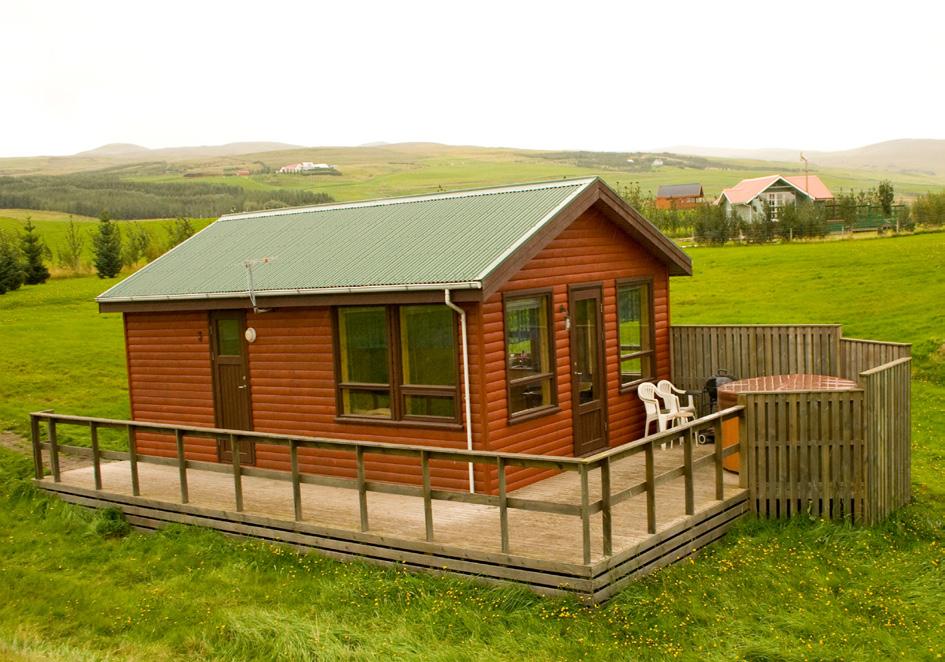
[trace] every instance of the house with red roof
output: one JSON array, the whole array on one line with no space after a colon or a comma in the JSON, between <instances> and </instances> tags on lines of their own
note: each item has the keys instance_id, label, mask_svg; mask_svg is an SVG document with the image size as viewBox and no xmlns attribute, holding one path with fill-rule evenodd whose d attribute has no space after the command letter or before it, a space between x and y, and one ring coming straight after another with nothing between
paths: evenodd
<instances>
[{"instance_id":1,"label":"house with red roof","mask_svg":"<svg viewBox=\"0 0 945 662\"><path fill-rule=\"evenodd\" d=\"M772 175L742 180L734 186L723 190L716 203L722 206L727 216L737 213L741 219L751 222L755 218L760 218L764 211L765 202L770 206L772 218L777 220L783 207L794 204L800 199L818 203L832 200L834 196L817 175L807 174L790 176Z\"/></svg>"}]
</instances>

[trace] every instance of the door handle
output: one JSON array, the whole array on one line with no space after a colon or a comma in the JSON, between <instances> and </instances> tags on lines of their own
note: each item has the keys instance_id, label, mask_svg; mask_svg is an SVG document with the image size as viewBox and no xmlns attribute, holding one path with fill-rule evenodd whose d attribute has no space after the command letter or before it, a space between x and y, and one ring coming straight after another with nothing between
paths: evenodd
<instances>
[{"instance_id":1,"label":"door handle","mask_svg":"<svg viewBox=\"0 0 945 662\"><path fill-rule=\"evenodd\" d=\"M241 385L236 388L240 389L246 389L247 387L247 385Z\"/></svg>"}]
</instances>

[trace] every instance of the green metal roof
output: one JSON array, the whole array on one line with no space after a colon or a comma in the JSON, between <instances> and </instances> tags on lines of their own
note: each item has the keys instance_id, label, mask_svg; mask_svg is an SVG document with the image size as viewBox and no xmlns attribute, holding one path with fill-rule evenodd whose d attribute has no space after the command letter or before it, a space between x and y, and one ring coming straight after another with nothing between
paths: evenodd
<instances>
[{"instance_id":1,"label":"green metal roof","mask_svg":"<svg viewBox=\"0 0 945 662\"><path fill-rule=\"evenodd\" d=\"M483 279L581 192L597 180L592 178L350 203L226 215L96 298L100 302L143 301L248 296L248 261L269 260L253 266L253 290L260 295L420 289L479 289Z\"/></svg>"}]
</instances>

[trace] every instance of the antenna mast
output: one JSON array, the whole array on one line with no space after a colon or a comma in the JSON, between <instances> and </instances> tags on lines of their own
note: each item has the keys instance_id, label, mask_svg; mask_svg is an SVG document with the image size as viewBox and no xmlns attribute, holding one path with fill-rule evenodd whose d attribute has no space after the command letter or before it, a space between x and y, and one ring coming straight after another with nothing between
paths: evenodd
<instances>
[{"instance_id":1,"label":"antenna mast","mask_svg":"<svg viewBox=\"0 0 945 662\"><path fill-rule=\"evenodd\" d=\"M805 192L809 194L809 180L808 163L808 159L804 155L802 151L800 154L800 159L804 162L805 166Z\"/></svg>"},{"instance_id":2,"label":"antenna mast","mask_svg":"<svg viewBox=\"0 0 945 662\"><path fill-rule=\"evenodd\" d=\"M245 260L243 264L247 272L247 287L248 293L253 309L254 313L260 313L267 312L271 309L257 308L256 296L254 288L254 282L253 271L256 266L264 264L269 264L272 260L271 256L262 258Z\"/></svg>"}]
</instances>

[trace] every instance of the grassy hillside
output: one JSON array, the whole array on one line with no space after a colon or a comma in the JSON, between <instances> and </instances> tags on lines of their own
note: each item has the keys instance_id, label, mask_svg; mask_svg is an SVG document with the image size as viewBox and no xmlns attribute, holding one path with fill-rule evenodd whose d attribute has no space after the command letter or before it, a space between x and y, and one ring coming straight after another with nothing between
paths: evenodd
<instances>
[{"instance_id":1,"label":"grassy hillside","mask_svg":"<svg viewBox=\"0 0 945 662\"><path fill-rule=\"evenodd\" d=\"M711 158L615 152L557 152L417 143L373 146L295 148L236 155L216 153L207 148L199 158L194 150L144 151L140 161L97 154L35 159L0 159L0 174L60 175L83 172L89 175L118 176L122 181L171 184L224 184L255 193L290 190L329 194L337 200L344 201L566 177L601 175L613 186L636 181L646 190L654 191L662 184L700 182L710 198L742 179L778 172L799 173L801 163L725 158ZM813 169L833 190L873 188L883 178L891 179L899 196L908 198L945 187L945 174L894 169L856 168L840 162ZM273 175L282 165L300 161L323 162L336 165L341 175ZM656 157L667 162L663 167L650 167ZM236 176L238 170L249 170L251 176Z\"/></svg>"},{"instance_id":2,"label":"grassy hillside","mask_svg":"<svg viewBox=\"0 0 945 662\"><path fill-rule=\"evenodd\" d=\"M786 524L747 522L697 557L632 585L603 608L585 609L568 600L539 598L526 592L298 555L288 549L232 540L209 532L175 527L155 535L121 535L121 524L105 514L91 514L36 494L23 480L30 468L24 457L0 449L0 593L0 657L17 660L179 659L262 660L280 659L567 660L575 659L802 660L940 659L945 644L945 494L945 321L940 303L945 297L945 282L930 270L945 262L945 233L900 238L799 245L692 250L696 276L672 280L673 317L675 322L842 322L848 335L913 342L916 350L913 417L915 502L882 527L863 529L799 519ZM120 316L97 314L91 298L111 283L81 277L32 287L0 297L0 319L5 351L0 354L0 428L26 429L25 411L41 408L110 416L127 415Z\"/></svg>"}]
</instances>

